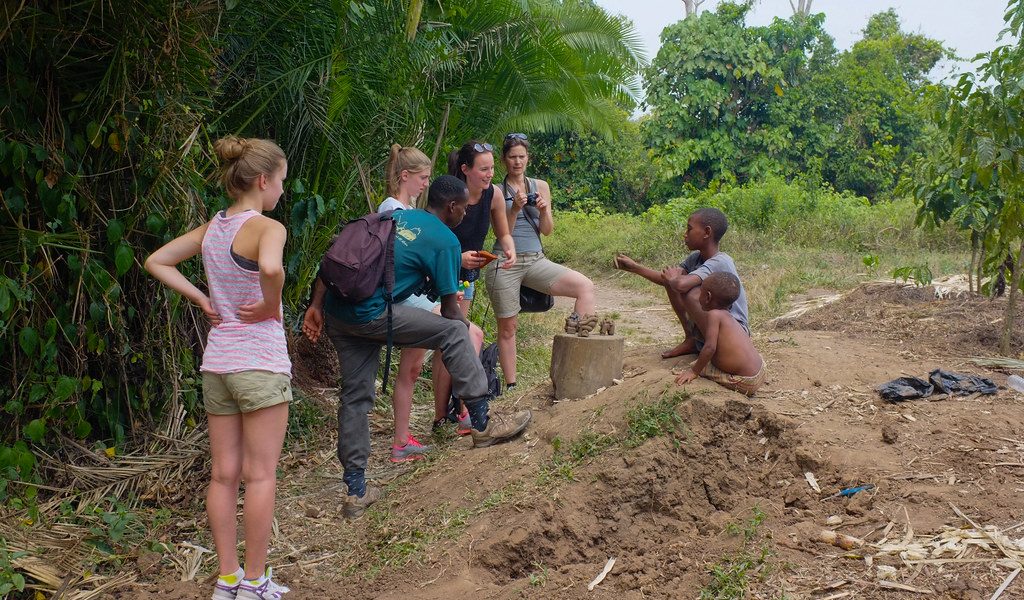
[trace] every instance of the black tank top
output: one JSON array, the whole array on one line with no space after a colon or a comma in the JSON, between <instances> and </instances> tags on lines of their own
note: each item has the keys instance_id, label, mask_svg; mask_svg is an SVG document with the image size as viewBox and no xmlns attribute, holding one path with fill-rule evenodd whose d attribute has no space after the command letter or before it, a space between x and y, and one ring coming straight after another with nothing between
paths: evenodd
<instances>
[{"instance_id":1,"label":"black tank top","mask_svg":"<svg viewBox=\"0 0 1024 600\"><path fill-rule=\"evenodd\" d=\"M480 201L476 204L467 206L467 210L463 220L453 231L460 242L462 251L478 251L483 248L483 244L489 229L491 208L495 187L490 185L482 192ZM479 269L467 270L461 268L460 277L463 281L475 281L479 276Z\"/></svg>"}]
</instances>

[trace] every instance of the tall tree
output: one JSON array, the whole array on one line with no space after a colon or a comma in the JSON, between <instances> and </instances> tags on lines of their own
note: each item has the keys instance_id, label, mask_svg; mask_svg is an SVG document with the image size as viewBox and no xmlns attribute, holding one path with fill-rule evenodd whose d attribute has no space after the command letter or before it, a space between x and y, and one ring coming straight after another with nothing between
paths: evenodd
<instances>
[{"instance_id":1,"label":"tall tree","mask_svg":"<svg viewBox=\"0 0 1024 600\"><path fill-rule=\"evenodd\" d=\"M697 14L698 11L701 5L703 5L706 0L682 0L683 2L686 17Z\"/></svg>"},{"instance_id":2,"label":"tall tree","mask_svg":"<svg viewBox=\"0 0 1024 600\"><path fill-rule=\"evenodd\" d=\"M942 94L938 109L932 114L935 122L944 135L946 153L926 158L920 184L914 192L922 203L921 216L941 221L952 219L972 232L972 241L980 241L980 273L995 274L1008 262L1013 266L1010 276L1010 290L999 348L1005 354L1010 352L1011 335L1014 331L1018 298L1024 269L1024 161L1024 140L1019 123L1024 112L1024 42L1024 0L1010 0L1005 17L1006 31L1013 41L975 58L982 62L976 71L963 74L949 92Z\"/></svg>"},{"instance_id":3,"label":"tall tree","mask_svg":"<svg viewBox=\"0 0 1024 600\"><path fill-rule=\"evenodd\" d=\"M807 16L811 14L813 0L798 0L795 5L792 0L790 0L790 5L795 16Z\"/></svg>"}]
</instances>

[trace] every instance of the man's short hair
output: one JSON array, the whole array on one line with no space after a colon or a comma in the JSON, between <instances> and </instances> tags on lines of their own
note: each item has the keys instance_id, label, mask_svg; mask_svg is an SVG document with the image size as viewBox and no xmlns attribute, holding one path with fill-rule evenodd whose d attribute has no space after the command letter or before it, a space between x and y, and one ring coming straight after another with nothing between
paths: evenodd
<instances>
[{"instance_id":1,"label":"man's short hair","mask_svg":"<svg viewBox=\"0 0 1024 600\"><path fill-rule=\"evenodd\" d=\"M724 309L729 309L738 298L740 293L740 282L737 276L731 273L721 272L714 272L707 276L702 283L702 289L710 290L712 301L717 305Z\"/></svg>"},{"instance_id":2,"label":"man's short hair","mask_svg":"<svg viewBox=\"0 0 1024 600\"><path fill-rule=\"evenodd\" d=\"M468 199L468 188L466 183L458 178L450 175L441 175L434 180L429 187L428 194L427 205L432 208L438 209L442 209L448 202Z\"/></svg>"},{"instance_id":3,"label":"man's short hair","mask_svg":"<svg viewBox=\"0 0 1024 600\"><path fill-rule=\"evenodd\" d=\"M714 241L718 244L728 229L728 223L725 214L719 209L710 207L706 207L697 210L691 214L691 217L696 217L702 225L711 228Z\"/></svg>"}]
</instances>

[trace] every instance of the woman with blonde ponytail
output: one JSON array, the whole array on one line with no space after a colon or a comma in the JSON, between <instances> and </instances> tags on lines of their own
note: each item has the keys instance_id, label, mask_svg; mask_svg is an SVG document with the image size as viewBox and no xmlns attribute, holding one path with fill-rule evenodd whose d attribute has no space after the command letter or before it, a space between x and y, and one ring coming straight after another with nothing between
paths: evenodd
<instances>
[{"instance_id":1,"label":"woman with blonde ponytail","mask_svg":"<svg viewBox=\"0 0 1024 600\"><path fill-rule=\"evenodd\" d=\"M282 322L281 294L284 282L283 251L287 232L282 224L262 214L275 208L283 194L283 182L287 174L287 162L281 149L270 140L231 137L218 140L213 146L222 166L220 180L232 204L205 224L169 242L149 256L144 265L150 274L200 307L211 324L202 361L203 400L208 419L212 473L207 495L208 518L219 562L219 574L212 596L213 600L279 600L288 588L272 582L272 571L266 564L275 501L276 471L287 425L291 370ZM179 263L201 253L209 293L202 292L177 269ZM244 479L246 487L243 512L245 547L244 570L238 562L236 510L239 486Z\"/></svg>"},{"instance_id":2,"label":"woman with blonde ponytail","mask_svg":"<svg viewBox=\"0 0 1024 600\"><path fill-rule=\"evenodd\" d=\"M420 375L427 350L416 348L404 348L401 352L400 362L393 393L393 404L395 427L391 461L398 463L421 459L432 447L421 444L410 432L409 426L414 385ZM415 201L429 185L431 172L431 163L429 158L417 148L393 144L386 169L388 198L379 205L378 212L416 208ZM432 361L433 388L435 400L435 419L444 418L448 410L448 403L451 392L451 378L442 361L440 352L435 352ZM412 295L401 303L406 305L440 314L440 303L429 299L424 295ZM483 332L475 325L470 325L470 337L478 353L483 340ZM458 428L459 434L466 435L472 431L467 412Z\"/></svg>"}]
</instances>

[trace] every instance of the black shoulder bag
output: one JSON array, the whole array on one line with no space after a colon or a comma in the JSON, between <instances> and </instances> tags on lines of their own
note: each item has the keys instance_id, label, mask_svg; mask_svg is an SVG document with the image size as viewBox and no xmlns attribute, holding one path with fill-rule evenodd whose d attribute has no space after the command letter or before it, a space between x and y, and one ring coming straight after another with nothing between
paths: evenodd
<instances>
[{"instance_id":1,"label":"black shoulder bag","mask_svg":"<svg viewBox=\"0 0 1024 600\"><path fill-rule=\"evenodd\" d=\"M534 313L545 312L551 309L554 305L554 299L551 295L521 284L520 291L520 312ZM543 242L539 230L539 225L533 221L525 205L522 210L525 218L535 231L541 244L543 254ZM528 188L532 194L536 194L535 183L532 179L528 179Z\"/></svg>"}]
</instances>

